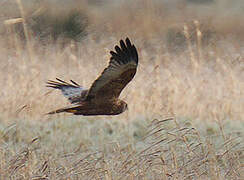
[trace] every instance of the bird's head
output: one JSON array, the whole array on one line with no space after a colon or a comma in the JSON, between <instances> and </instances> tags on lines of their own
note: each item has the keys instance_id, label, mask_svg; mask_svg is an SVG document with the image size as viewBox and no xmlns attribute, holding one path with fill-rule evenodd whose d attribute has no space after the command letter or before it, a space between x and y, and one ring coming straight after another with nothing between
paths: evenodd
<instances>
[{"instance_id":1,"label":"bird's head","mask_svg":"<svg viewBox=\"0 0 244 180\"><path fill-rule=\"evenodd\" d=\"M126 102L123 107L123 112L127 110L128 110L128 106Z\"/></svg>"},{"instance_id":2,"label":"bird's head","mask_svg":"<svg viewBox=\"0 0 244 180\"><path fill-rule=\"evenodd\" d=\"M127 110L128 110L128 106L126 102L121 100L120 103L120 108L122 112L121 113Z\"/></svg>"}]
</instances>

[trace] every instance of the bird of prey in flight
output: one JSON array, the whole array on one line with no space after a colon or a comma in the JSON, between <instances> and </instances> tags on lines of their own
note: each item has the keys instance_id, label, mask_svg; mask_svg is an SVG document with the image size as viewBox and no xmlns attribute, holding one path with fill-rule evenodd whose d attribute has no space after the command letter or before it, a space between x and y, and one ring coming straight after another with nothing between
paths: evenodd
<instances>
[{"instance_id":1,"label":"bird of prey in flight","mask_svg":"<svg viewBox=\"0 0 244 180\"><path fill-rule=\"evenodd\" d=\"M71 102L71 106L59 109L58 109L47 114L52 114L64 112L72 113L76 115L82 115L86 116L97 115L117 115L127 110L127 103L119 99L120 93L125 87L133 78L135 76L138 64L138 55L136 47L132 44L128 38L124 41L120 39L120 48L117 44L115 47L115 51L110 51L111 56L108 67L106 67L99 77L95 80L89 89L86 89L82 87L77 83L72 80L70 83L64 81L60 79L56 78L57 81L53 81L51 80L47 81L47 87L49 87L61 90L63 95Z\"/></svg>"}]
</instances>

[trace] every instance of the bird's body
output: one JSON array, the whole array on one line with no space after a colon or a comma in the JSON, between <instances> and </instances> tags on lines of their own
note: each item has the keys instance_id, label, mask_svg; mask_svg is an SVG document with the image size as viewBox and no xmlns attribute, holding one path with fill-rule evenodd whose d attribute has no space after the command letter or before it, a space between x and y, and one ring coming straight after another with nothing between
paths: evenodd
<instances>
[{"instance_id":1,"label":"bird's body","mask_svg":"<svg viewBox=\"0 0 244 180\"><path fill-rule=\"evenodd\" d=\"M71 80L71 84L57 78L56 77L57 81L51 81L51 80L47 82L48 86L56 89L60 89L65 97L73 104L72 106L63 108L53 111L47 114L52 114L64 112L72 113L76 115L83 115L87 116L94 115L117 115L123 112L127 109L127 105L124 101L119 99L119 95L124 88L133 78L136 73L138 62L138 56L137 51L134 45L131 45L130 41L127 37L125 44L123 40L119 41L121 47L115 46L115 52L112 51L110 52L112 56L110 60L109 65L102 73L93 83L90 89L86 89L82 88L79 84Z\"/></svg>"},{"instance_id":2,"label":"bird's body","mask_svg":"<svg viewBox=\"0 0 244 180\"><path fill-rule=\"evenodd\" d=\"M93 116L96 115L117 115L125 111L127 107L127 104L124 102L120 100L121 101L111 102L106 102L102 104L98 104L92 103L88 101L80 104L79 105L68 108L65 108L50 112L49 114L51 114L63 112L67 112L72 113L75 115Z\"/></svg>"}]
</instances>

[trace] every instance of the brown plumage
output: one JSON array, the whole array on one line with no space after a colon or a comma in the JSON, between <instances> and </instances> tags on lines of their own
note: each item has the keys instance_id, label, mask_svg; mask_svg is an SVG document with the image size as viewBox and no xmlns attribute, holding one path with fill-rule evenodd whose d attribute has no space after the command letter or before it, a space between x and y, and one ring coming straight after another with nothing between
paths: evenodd
<instances>
[{"instance_id":1,"label":"brown plumage","mask_svg":"<svg viewBox=\"0 0 244 180\"><path fill-rule=\"evenodd\" d=\"M105 68L101 75L95 80L89 89L85 89L75 82L71 80L71 84L57 78L56 77L57 81L53 81L49 80L47 83L47 87L51 87L56 89L60 89L65 97L73 104L72 106L56 110L48 113L49 114L59 113L64 112L68 112L77 115L115 115L119 114L123 112L127 109L127 103L119 99L119 95L124 88L133 78L136 73L138 62L138 54L135 46L131 44L130 40L127 37L125 41L120 40L120 47L116 45L115 47L115 51L110 51L111 56L109 64L107 68Z\"/></svg>"}]
</instances>

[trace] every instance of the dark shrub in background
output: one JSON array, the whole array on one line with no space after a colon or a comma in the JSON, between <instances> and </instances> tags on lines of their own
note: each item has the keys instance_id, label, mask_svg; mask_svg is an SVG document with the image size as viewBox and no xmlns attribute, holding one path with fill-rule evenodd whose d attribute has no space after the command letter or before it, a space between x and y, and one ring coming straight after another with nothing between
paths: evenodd
<instances>
[{"instance_id":1,"label":"dark shrub in background","mask_svg":"<svg viewBox=\"0 0 244 180\"><path fill-rule=\"evenodd\" d=\"M59 39L63 39L66 41L68 40L81 41L83 37L87 35L88 18L86 14L83 10L68 7L64 9L57 8L57 10L50 8L41 8L40 12L36 13L30 13L26 15L26 21L28 30L31 35L31 37L41 41L43 43L50 42L49 40L55 41ZM25 42L25 37L22 23L17 23L10 26L14 28L14 32L17 33L20 38ZM7 32L3 25L3 29L0 34L3 34ZM20 17L20 15L16 15L16 17ZM12 17L8 19L16 18Z\"/></svg>"},{"instance_id":2,"label":"dark shrub in background","mask_svg":"<svg viewBox=\"0 0 244 180\"><path fill-rule=\"evenodd\" d=\"M41 40L45 40L46 38L50 38L56 41L59 37L71 39L76 41L80 41L83 37L87 35L86 28L88 24L88 20L87 16L83 13L77 10L72 10L67 13L61 14L59 14L43 13L33 17L29 20L29 26L35 37L40 39Z\"/></svg>"}]
</instances>

